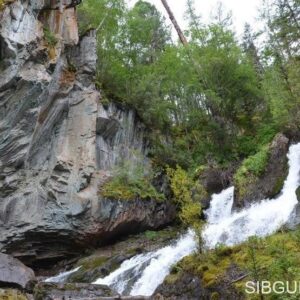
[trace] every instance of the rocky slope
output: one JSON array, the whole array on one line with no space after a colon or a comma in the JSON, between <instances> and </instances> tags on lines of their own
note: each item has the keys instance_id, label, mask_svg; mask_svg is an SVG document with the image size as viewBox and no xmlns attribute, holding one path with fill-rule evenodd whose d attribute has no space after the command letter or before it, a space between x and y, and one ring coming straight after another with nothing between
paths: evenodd
<instances>
[{"instance_id":1,"label":"rocky slope","mask_svg":"<svg viewBox=\"0 0 300 300\"><path fill-rule=\"evenodd\" d=\"M274 197L282 190L283 184L288 172L288 162L287 155L289 147L289 140L284 134L280 133L275 136L269 147L267 163L262 174L253 181L249 180L249 184L247 185L245 193L241 193L239 185L234 181L235 189L235 195L234 208L239 209L248 206L252 203L268 198L270 199Z\"/></svg>"},{"instance_id":2,"label":"rocky slope","mask_svg":"<svg viewBox=\"0 0 300 300\"><path fill-rule=\"evenodd\" d=\"M147 158L148 144L145 137L146 130L137 117L134 111L112 105L105 107L101 104L99 91L95 90L94 81L96 61L96 42L95 33L91 31L79 39L76 16L76 7L78 1L67 0L47 1L26 1L18 0L6 5L0 13L0 198L0 251L12 254L31 266L44 266L63 258L75 255L84 248L100 244L119 235L142 230L148 228L158 228L172 221L174 217L174 208L168 201L159 203L153 199L145 201L134 199L130 201L103 199L99 194L99 188L111 174L111 170L120 162L129 160L133 163L149 164Z\"/></svg>"}]
</instances>

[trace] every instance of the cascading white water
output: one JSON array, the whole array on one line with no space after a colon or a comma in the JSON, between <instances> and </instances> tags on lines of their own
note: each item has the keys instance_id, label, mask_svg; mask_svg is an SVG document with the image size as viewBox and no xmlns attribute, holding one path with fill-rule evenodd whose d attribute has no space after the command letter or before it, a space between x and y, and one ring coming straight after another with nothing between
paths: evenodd
<instances>
[{"instance_id":1,"label":"cascading white water","mask_svg":"<svg viewBox=\"0 0 300 300\"><path fill-rule=\"evenodd\" d=\"M66 272L61 273L56 276L52 277L46 279L45 282L54 283L62 283L66 281L70 275L78 271L81 267L78 267L74 269Z\"/></svg>"},{"instance_id":2,"label":"cascading white water","mask_svg":"<svg viewBox=\"0 0 300 300\"><path fill-rule=\"evenodd\" d=\"M141 295L148 296L152 295L158 285L162 283L164 279L169 273L172 266L174 264L184 257L188 255L196 249L196 244L193 232L189 231L179 239L176 244L165 247L153 252L138 255L122 263L120 267L105 278L101 278L94 282L96 284L104 284L109 286L121 294L129 294L133 296Z\"/></svg>"},{"instance_id":3,"label":"cascading white water","mask_svg":"<svg viewBox=\"0 0 300 300\"><path fill-rule=\"evenodd\" d=\"M205 212L205 214L207 218L208 223L213 224L219 223L220 221L230 217L231 214L234 197L234 187L230 187L230 188L223 190L221 193L217 194L213 194L210 203L210 207Z\"/></svg>"},{"instance_id":4,"label":"cascading white water","mask_svg":"<svg viewBox=\"0 0 300 300\"><path fill-rule=\"evenodd\" d=\"M288 155L289 163L289 172L284 184L282 191L278 198L272 200L266 199L252 205L242 211L233 213L226 217L218 212L223 202L223 207L227 212L226 203L227 199L217 199L220 203L212 203L211 211L208 212L208 224L203 233L206 244L209 248L213 248L219 243L230 245L241 243L251 236L255 235L262 237L273 233L288 221L298 201L295 192L299 184L300 164L300 143L290 147ZM233 189L229 188L227 193L232 193L233 200Z\"/></svg>"},{"instance_id":5,"label":"cascading white water","mask_svg":"<svg viewBox=\"0 0 300 300\"><path fill-rule=\"evenodd\" d=\"M251 236L256 235L262 237L273 233L290 219L295 207L298 202L295 192L299 184L300 178L300 143L290 147L288 155L289 163L289 173L286 179L281 193L278 198L272 200L266 199L249 207L239 212L232 212L234 190L233 186L224 190L220 193L212 196L210 207L205 213L207 217L207 224L203 232L203 236L207 247L212 248L221 243L228 245L233 245L244 241ZM169 272L172 265L178 262L183 257L192 253L196 248L195 235L191 229L174 244L163 248L156 251L138 255L122 263L120 267L106 277L98 279L94 284L104 284L109 286L121 294L129 294L133 296L139 295L148 296L152 295L158 285L162 283L165 277Z\"/></svg>"}]
</instances>

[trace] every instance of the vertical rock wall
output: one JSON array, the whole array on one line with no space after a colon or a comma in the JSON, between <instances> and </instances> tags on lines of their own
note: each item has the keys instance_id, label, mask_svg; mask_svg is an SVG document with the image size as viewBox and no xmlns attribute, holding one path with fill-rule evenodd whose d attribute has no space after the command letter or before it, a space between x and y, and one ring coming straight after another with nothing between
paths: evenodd
<instances>
[{"instance_id":1,"label":"vertical rock wall","mask_svg":"<svg viewBox=\"0 0 300 300\"><path fill-rule=\"evenodd\" d=\"M99 92L95 89L94 82L96 63L96 35L92 30L79 40L76 17L75 1L24 1L18 0L6 6L0 14L0 158L0 249L4 252L11 253L27 263L35 266L54 262L67 256L76 255L85 248L99 244L118 235L142 230L146 228L156 228L170 222L174 216L174 207L167 202L158 204L153 198L146 201L135 199L126 202L102 199L99 193L99 186L110 176L110 172L118 163L127 162L149 164L146 154L148 146L145 136L145 129L132 110L122 109L113 104L106 108L102 106ZM58 42L54 45L49 45L44 35L45 27L53 34Z\"/></svg>"}]
</instances>

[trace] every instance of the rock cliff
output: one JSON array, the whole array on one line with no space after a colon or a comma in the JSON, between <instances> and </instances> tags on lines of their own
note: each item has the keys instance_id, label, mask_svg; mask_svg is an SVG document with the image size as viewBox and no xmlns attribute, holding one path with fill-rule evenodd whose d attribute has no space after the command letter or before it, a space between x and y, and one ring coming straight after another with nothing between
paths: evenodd
<instances>
[{"instance_id":1,"label":"rock cliff","mask_svg":"<svg viewBox=\"0 0 300 300\"><path fill-rule=\"evenodd\" d=\"M110 175L110 171L119 163L126 160L147 164L148 143L145 137L146 129L139 120L134 111L111 104L105 107L101 103L101 96L94 84L97 57L96 52L96 36L92 29L79 39L76 16L76 6L79 1L63 0L44 1L40 0L30 1L17 0L6 4L0 14L0 231L0 251L12 254L31 266L45 266L60 259L74 255L86 247L98 245L121 234L136 232L148 228L158 228L172 221L174 217L174 208L168 201L160 203L152 199L146 200L118 201L100 198L99 187Z\"/></svg>"}]
</instances>

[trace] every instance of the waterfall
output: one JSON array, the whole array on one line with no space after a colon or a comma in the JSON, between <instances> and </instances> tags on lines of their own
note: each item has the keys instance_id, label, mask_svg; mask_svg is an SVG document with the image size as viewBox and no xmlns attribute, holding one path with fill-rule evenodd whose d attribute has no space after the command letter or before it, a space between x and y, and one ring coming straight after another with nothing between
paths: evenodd
<instances>
[{"instance_id":1,"label":"waterfall","mask_svg":"<svg viewBox=\"0 0 300 300\"><path fill-rule=\"evenodd\" d=\"M121 294L136 296L140 295L147 296L152 295L158 285L162 283L164 279L169 273L172 266L173 265L184 257L188 255L196 249L196 243L194 237L194 233L190 230L177 241L174 245L170 245L153 252L138 255L122 263L120 267L105 278L101 278L94 282L96 284L104 284L109 286Z\"/></svg>"},{"instance_id":2,"label":"waterfall","mask_svg":"<svg viewBox=\"0 0 300 300\"><path fill-rule=\"evenodd\" d=\"M230 188L223 190L221 193L217 194L213 194L211 200L209 209L208 209L204 212L207 218L209 224L216 224L225 219L229 217L230 217L231 214L234 197L234 187L230 187Z\"/></svg>"},{"instance_id":3,"label":"waterfall","mask_svg":"<svg viewBox=\"0 0 300 300\"><path fill-rule=\"evenodd\" d=\"M299 184L300 162L300 143L290 146L288 155L289 165L289 172L280 195L274 199L266 199L254 204L247 208L239 212L232 213L224 217L223 213L220 212L223 206L225 216L228 210L227 204L230 202L226 197L221 197L214 199L216 203L212 203L211 210L207 212L208 220L208 224L204 230L203 235L206 244L210 249L220 243L228 245L234 245L244 241L251 236L255 236L263 237L272 234L282 226L288 222L298 201L295 192ZM233 188L228 188L225 192L232 195L228 197L233 199Z\"/></svg>"},{"instance_id":4,"label":"waterfall","mask_svg":"<svg viewBox=\"0 0 300 300\"><path fill-rule=\"evenodd\" d=\"M58 276L51 277L46 279L45 282L54 283L63 283L67 280L70 275L77 272L81 267L82 266L78 267L72 270L65 272L63 272L57 275Z\"/></svg>"},{"instance_id":5,"label":"waterfall","mask_svg":"<svg viewBox=\"0 0 300 300\"><path fill-rule=\"evenodd\" d=\"M296 205L298 203L295 191L299 185L300 167L300 143L290 146L288 156L289 172L280 195L274 199L265 199L259 202L255 203L239 212L232 212L232 208L234 197L234 187L230 187L217 194L212 195L210 207L205 213L207 220L207 224L203 231L203 236L207 248L213 248L218 244L234 245L242 242L254 235L262 237L273 233L277 230L291 218ZM173 244L152 252L135 256L130 259L123 262L120 267L104 278L100 278L93 283L98 284L105 284L121 294L135 296L139 295L148 296L152 295L155 290L169 273L172 266L185 256L191 254L197 247L194 232L190 230Z\"/></svg>"}]
</instances>

